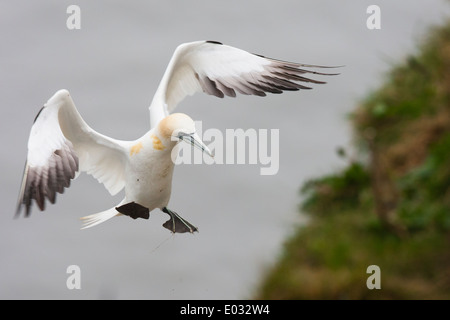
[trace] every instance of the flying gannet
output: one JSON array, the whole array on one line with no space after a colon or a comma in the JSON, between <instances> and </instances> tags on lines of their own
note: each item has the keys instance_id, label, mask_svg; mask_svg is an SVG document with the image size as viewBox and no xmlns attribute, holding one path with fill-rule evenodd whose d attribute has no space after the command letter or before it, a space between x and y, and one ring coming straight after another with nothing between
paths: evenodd
<instances>
[{"instance_id":1,"label":"flying gannet","mask_svg":"<svg viewBox=\"0 0 450 320\"><path fill-rule=\"evenodd\" d=\"M184 98L200 91L222 98L226 96L235 97L237 92L246 95L266 96L266 92L275 93L311 88L299 83L322 84L326 82L306 78L304 74L329 75L333 74L314 71L309 69L328 67L294 63L273 59L258 55L214 41L197 41L182 44L176 48L149 108L151 129L141 137L133 141L116 140L96 132L84 121L77 110L69 92L65 89L57 91L39 111L32 126L28 142L28 151L17 205L16 216L20 215L21 209L25 206L25 216L30 216L33 199L41 211L45 210L46 199L54 205L57 193L62 193L79 173L85 171L101 182L113 196L125 188L125 197L117 206L102 212L83 217L85 228L97 225L115 216L126 215L134 219L139 218L148 219L151 211L158 208L171 217L162 225L174 233L195 232L197 228L167 207L170 199L174 163L171 158L171 151L179 141L184 141L212 155L195 131L194 121L183 113L171 113Z\"/></svg>"}]
</instances>

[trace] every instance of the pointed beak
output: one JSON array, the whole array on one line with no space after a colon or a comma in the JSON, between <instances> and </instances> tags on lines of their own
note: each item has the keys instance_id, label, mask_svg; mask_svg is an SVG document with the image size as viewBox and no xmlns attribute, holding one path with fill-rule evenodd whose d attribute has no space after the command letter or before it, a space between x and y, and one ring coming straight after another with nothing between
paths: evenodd
<instances>
[{"instance_id":1,"label":"pointed beak","mask_svg":"<svg viewBox=\"0 0 450 320\"><path fill-rule=\"evenodd\" d=\"M212 153L208 147L206 146L198 135L198 134L194 132L194 133L181 136L180 139L196 147L204 152L213 158L214 157Z\"/></svg>"}]
</instances>

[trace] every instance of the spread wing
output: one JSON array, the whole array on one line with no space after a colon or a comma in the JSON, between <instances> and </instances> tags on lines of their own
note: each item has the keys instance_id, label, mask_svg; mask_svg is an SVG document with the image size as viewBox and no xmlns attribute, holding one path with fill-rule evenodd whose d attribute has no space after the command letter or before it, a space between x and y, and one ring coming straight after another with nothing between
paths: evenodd
<instances>
[{"instance_id":1,"label":"spread wing","mask_svg":"<svg viewBox=\"0 0 450 320\"><path fill-rule=\"evenodd\" d=\"M28 151L18 201L16 215L19 215L24 205L26 217L30 214L33 198L41 211L45 209L46 199L52 203L56 201L56 193L63 193L65 188L69 187L72 179L81 171L85 171L93 176L106 187L111 194L116 194L124 187L125 167L125 156L123 142L109 138L96 132L85 123L78 112L68 91L60 90L45 104L36 117L30 133L28 144Z\"/></svg>"},{"instance_id":2,"label":"spread wing","mask_svg":"<svg viewBox=\"0 0 450 320\"><path fill-rule=\"evenodd\" d=\"M192 95L197 92L202 92L222 98L225 96L236 97L236 92L247 95L265 96L267 92L277 94L286 91L295 91L301 89L311 89L308 84L321 84L326 83L307 77L311 74L320 75L332 75L307 69L310 68L330 68L323 66L300 64L273 59L250 53L243 50L211 41L199 41L183 44L177 47L166 70L150 107L151 126L154 127L163 118L175 109L179 102L187 96Z\"/></svg>"}]
</instances>

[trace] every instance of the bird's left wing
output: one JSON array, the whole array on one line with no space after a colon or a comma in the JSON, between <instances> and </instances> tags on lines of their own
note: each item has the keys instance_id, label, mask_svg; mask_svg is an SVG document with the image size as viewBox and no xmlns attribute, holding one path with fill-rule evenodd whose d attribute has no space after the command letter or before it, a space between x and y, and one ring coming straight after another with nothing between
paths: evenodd
<instances>
[{"instance_id":1,"label":"bird's left wing","mask_svg":"<svg viewBox=\"0 0 450 320\"><path fill-rule=\"evenodd\" d=\"M52 96L40 111L36 117L29 136L27 158L24 170L18 201L16 215L20 214L21 208L25 205L25 214L29 216L33 198L40 209L44 211L46 199L55 204L56 193L63 193L65 188L69 187L71 181L79 171L85 171L95 177L98 181L103 183L111 194L116 194L124 187L125 167L124 142L104 136L90 128L83 120L78 112L68 91L60 90Z\"/></svg>"},{"instance_id":2,"label":"bird's left wing","mask_svg":"<svg viewBox=\"0 0 450 320\"><path fill-rule=\"evenodd\" d=\"M312 88L299 83L308 83L321 84L326 82L309 79L305 74L331 75L307 69L310 68L329 68L324 66L300 64L273 59L258 55L214 41L198 41L179 45L174 53L156 92L150 107L151 126L154 127L163 118L175 109L179 102L187 96L192 95L197 92L202 92L222 98L225 96L236 97L236 92L247 95L265 96L267 92L274 93L281 93L286 90L291 91Z\"/></svg>"}]
</instances>

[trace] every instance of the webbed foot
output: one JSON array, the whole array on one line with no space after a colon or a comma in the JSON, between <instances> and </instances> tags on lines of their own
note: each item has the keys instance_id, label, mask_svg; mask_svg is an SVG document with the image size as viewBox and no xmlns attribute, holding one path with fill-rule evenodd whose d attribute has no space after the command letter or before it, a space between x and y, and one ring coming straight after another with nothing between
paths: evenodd
<instances>
[{"instance_id":1,"label":"webbed foot","mask_svg":"<svg viewBox=\"0 0 450 320\"><path fill-rule=\"evenodd\" d=\"M194 226L180 216L175 212L165 207L161 209L163 210L162 211L170 216L170 219L166 221L162 226L168 229L174 233L184 233L188 232L192 233L194 232L198 232L198 228Z\"/></svg>"},{"instance_id":2,"label":"webbed foot","mask_svg":"<svg viewBox=\"0 0 450 320\"><path fill-rule=\"evenodd\" d=\"M145 219L149 219L149 209L141 205L134 202L131 202L126 204L119 207L114 208L122 214L129 216L134 219L141 218Z\"/></svg>"}]
</instances>

